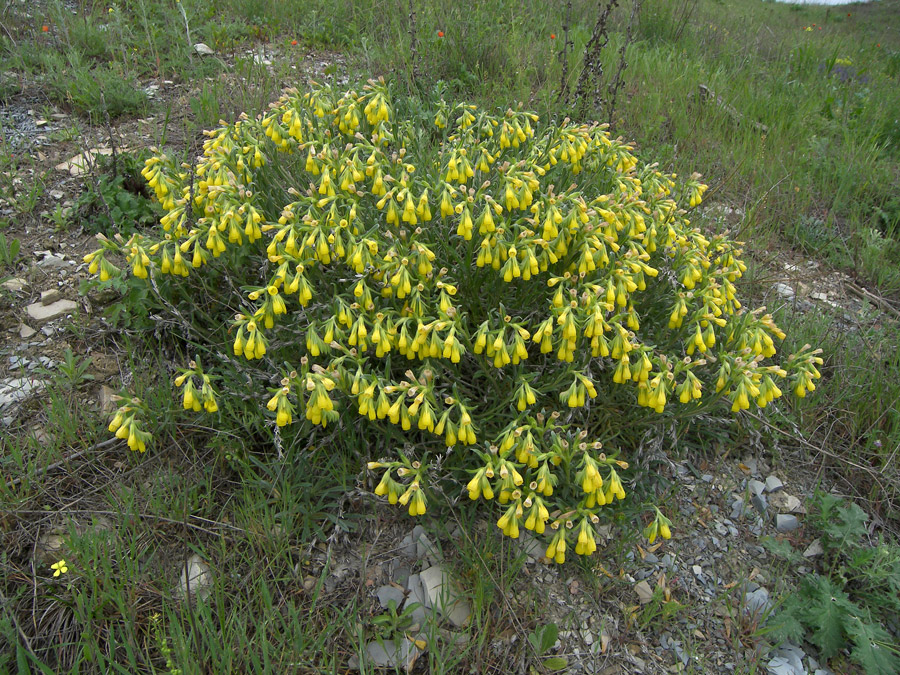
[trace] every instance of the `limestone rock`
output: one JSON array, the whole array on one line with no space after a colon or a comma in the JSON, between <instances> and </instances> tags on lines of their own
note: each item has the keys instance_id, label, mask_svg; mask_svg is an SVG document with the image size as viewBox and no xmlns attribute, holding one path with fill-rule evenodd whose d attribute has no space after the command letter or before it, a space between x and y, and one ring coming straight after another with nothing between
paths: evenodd
<instances>
[{"instance_id":1,"label":"limestone rock","mask_svg":"<svg viewBox=\"0 0 900 675\"><path fill-rule=\"evenodd\" d=\"M199 555L193 554L182 567L179 579L179 590L182 597L191 599L196 598L203 600L210 594L213 577L209 566Z\"/></svg>"},{"instance_id":2,"label":"limestone rock","mask_svg":"<svg viewBox=\"0 0 900 675\"><path fill-rule=\"evenodd\" d=\"M65 315L78 309L78 304L70 300L62 299L47 305L39 301L27 306L26 310L30 318L39 324L47 322Z\"/></svg>"}]
</instances>

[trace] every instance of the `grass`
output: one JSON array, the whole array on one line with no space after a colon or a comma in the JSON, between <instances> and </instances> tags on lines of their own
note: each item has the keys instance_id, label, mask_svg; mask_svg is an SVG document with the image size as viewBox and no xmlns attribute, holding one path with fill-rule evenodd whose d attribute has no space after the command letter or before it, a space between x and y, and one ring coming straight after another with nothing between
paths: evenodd
<instances>
[{"instance_id":1,"label":"grass","mask_svg":"<svg viewBox=\"0 0 900 675\"><path fill-rule=\"evenodd\" d=\"M280 463L258 454L260 438L236 428L216 436L185 423L172 403L164 363L132 359L126 377L163 413L156 434L166 442L143 458L107 444L103 416L83 404L95 384L76 376L52 377L25 424L3 437L0 461L3 544L0 556L0 672L335 672L354 654L362 656L379 610L360 594L323 593L331 554L346 532L384 514L356 488L362 438L316 439L317 451L290 445ZM893 301L900 292L900 200L895 193L900 176L900 41L896 29L897 0L835 8L755 2L645 0L635 42L626 48L625 89L612 119L616 130L674 173L702 172L712 187L706 202L737 208L743 215L733 223L758 261L744 287L762 295L767 284L769 251L792 250L852 274ZM263 110L283 85L301 79L291 67L307 48L344 55L326 74L387 75L414 94L429 95L436 87L492 107L520 101L544 115L560 117L570 113L557 99L568 22L570 85L578 75L578 57L590 36L596 3L575 0L567 23L565 2L448 3L416 0L414 31L407 3L366 0L226 0L222 2L135 0L114 4L80 3L76 14L61 2L47 0L28 11L10 2L0 15L0 102L60 106L94 127L151 114L165 119L157 144L173 146L187 158L203 142L198 130ZM789 337L786 351L808 342L824 348L824 377L815 397L780 410L772 436L806 443L886 522L897 521L900 378L896 321L867 315L850 329L842 311L795 313L786 306L776 316ZM544 617L514 615L503 599L516 590L522 555L497 538L485 535L462 544L451 560L476 610L466 647L459 649L431 631L427 668L451 673L532 653L492 649L489 638L510 628L523 639ZM18 214L33 214L44 196L48 176L10 145L3 129L0 170L19 179L0 188ZM185 604L177 594L186 559L195 553L210 565L213 580L208 603ZM707 451L717 442L731 443L760 425L752 419L725 430L699 423L681 434L683 445ZM185 101L149 100L143 87L167 79L190 86ZM607 78L614 70L627 15L618 12L603 63ZM471 511L450 508L436 520L480 531ZM63 557L72 564L68 574L53 579L48 565ZM264 48L277 54L271 70L252 57ZM210 45L218 57L201 59L192 48L197 41ZM126 349L147 359L154 349L137 343ZM655 626L661 620L648 608L638 620ZM728 106L701 98L701 84ZM61 537L60 550L45 546L49 536ZM626 544L608 554L621 561Z\"/></svg>"}]
</instances>

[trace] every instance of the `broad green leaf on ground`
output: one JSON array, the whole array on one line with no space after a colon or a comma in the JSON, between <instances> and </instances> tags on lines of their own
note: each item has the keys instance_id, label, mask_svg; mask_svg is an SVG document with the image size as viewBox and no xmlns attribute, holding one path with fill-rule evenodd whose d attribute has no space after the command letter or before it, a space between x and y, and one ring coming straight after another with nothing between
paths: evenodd
<instances>
[{"instance_id":1,"label":"broad green leaf on ground","mask_svg":"<svg viewBox=\"0 0 900 675\"><path fill-rule=\"evenodd\" d=\"M893 675L900 672L900 654L894 640L882 627L876 624L865 622L857 616L847 622L846 628L853 641L854 646L851 655L864 669L867 675Z\"/></svg>"},{"instance_id":2,"label":"broad green leaf on ground","mask_svg":"<svg viewBox=\"0 0 900 675\"><path fill-rule=\"evenodd\" d=\"M844 647L846 624L852 616L858 616L860 611L843 590L836 586L826 577L816 575L803 581L799 595L806 601L800 617L804 624L812 628L809 639L820 648L822 657L828 659Z\"/></svg>"},{"instance_id":3,"label":"broad green leaf on ground","mask_svg":"<svg viewBox=\"0 0 900 675\"><path fill-rule=\"evenodd\" d=\"M831 540L840 544L848 543L855 544L866 532L865 524L869 517L855 502L851 502L838 508L837 519L841 522L833 522L826 527L826 531Z\"/></svg>"}]
</instances>

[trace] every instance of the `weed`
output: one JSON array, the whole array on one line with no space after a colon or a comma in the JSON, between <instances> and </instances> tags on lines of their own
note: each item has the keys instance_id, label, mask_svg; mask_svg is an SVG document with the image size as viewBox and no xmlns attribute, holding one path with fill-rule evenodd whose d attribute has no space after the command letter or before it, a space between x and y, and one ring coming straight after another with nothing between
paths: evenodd
<instances>
[{"instance_id":1,"label":"weed","mask_svg":"<svg viewBox=\"0 0 900 675\"><path fill-rule=\"evenodd\" d=\"M537 655L541 656L547 653L555 644L558 638L558 627L554 622L536 627L536 628L526 636L528 640Z\"/></svg>"},{"instance_id":2,"label":"weed","mask_svg":"<svg viewBox=\"0 0 900 675\"><path fill-rule=\"evenodd\" d=\"M64 352L62 361L57 365L57 371L60 382L64 383L67 388L74 390L82 384L93 380L94 376L88 372L91 365L91 359L87 358L79 359L74 353L71 348L67 348Z\"/></svg>"},{"instance_id":3,"label":"weed","mask_svg":"<svg viewBox=\"0 0 900 675\"><path fill-rule=\"evenodd\" d=\"M72 215L73 221L91 233L114 231L129 234L154 224L161 214L151 198L140 176L140 170L148 153L118 153L115 158L103 156L97 157L97 174L85 181L83 191L76 200Z\"/></svg>"},{"instance_id":4,"label":"weed","mask_svg":"<svg viewBox=\"0 0 900 675\"><path fill-rule=\"evenodd\" d=\"M0 233L0 269L9 268L14 267L20 248L20 241L16 238L7 239L6 234Z\"/></svg>"},{"instance_id":5,"label":"weed","mask_svg":"<svg viewBox=\"0 0 900 675\"><path fill-rule=\"evenodd\" d=\"M830 494L817 492L810 504L810 527L818 533L824 550L822 573L804 576L796 590L788 595L768 632L775 638L799 641L806 638L818 647L823 658L830 659L844 649L851 649L851 657L871 675L885 675L896 672L900 666L900 651L896 647L898 637L887 632L900 619L900 547L882 543L872 546L868 545L867 514L857 505ZM790 558L797 557L789 545L783 544L772 549Z\"/></svg>"},{"instance_id":6,"label":"weed","mask_svg":"<svg viewBox=\"0 0 900 675\"><path fill-rule=\"evenodd\" d=\"M414 612L420 607L422 603L404 603L402 612L398 612L397 602L390 598L386 612L371 618L371 623L375 627L378 637L382 640L392 640L396 638L405 639L407 634L414 628Z\"/></svg>"},{"instance_id":7,"label":"weed","mask_svg":"<svg viewBox=\"0 0 900 675\"><path fill-rule=\"evenodd\" d=\"M53 75L49 82L49 91L54 100L97 122L102 122L107 114L112 118L141 113L147 107L147 97L143 90L137 88L120 72L110 67L102 66L88 68L76 62L72 66Z\"/></svg>"}]
</instances>

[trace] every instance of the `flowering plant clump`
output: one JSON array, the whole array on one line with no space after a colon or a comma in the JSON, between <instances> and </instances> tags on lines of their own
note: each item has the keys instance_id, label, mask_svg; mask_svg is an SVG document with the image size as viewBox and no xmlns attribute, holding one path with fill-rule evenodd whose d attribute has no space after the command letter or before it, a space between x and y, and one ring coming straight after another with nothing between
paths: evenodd
<instances>
[{"instance_id":1,"label":"flowering plant clump","mask_svg":"<svg viewBox=\"0 0 900 675\"><path fill-rule=\"evenodd\" d=\"M497 115L470 105L438 102L428 116L398 121L385 83L372 81L359 92L340 93L318 86L303 93L290 89L265 115L210 130L197 166L178 165L162 153L147 161L143 174L165 210L158 234L108 239L85 260L104 279L120 274L113 256L123 256L134 277L176 286L207 321L203 329L205 361L216 369L255 368L276 387L249 393L277 426L350 424L357 419L409 441L405 452L367 464L377 475L376 493L420 516L448 478L463 476L469 498L499 503L498 528L513 538L524 528L548 536L547 557L563 563L570 547L583 556L596 550L594 528L609 505L626 497L619 471L628 469L612 429L596 428L605 407L626 426L644 408L652 415L693 414L727 399L733 412L767 404L781 395L784 382L800 397L813 390L819 359L809 347L779 363L773 360L781 332L767 313L742 309L733 285L745 269L738 244L723 234L708 237L690 223L683 208L699 205L705 188L695 175L682 183L638 160L627 143L611 138L603 126L571 123L541 125L536 115L514 109ZM196 360L178 378L185 408L216 413L218 396L247 396L247 376L230 393L223 374L218 394ZM657 510L646 535L670 537L670 522ZM135 429L132 400L113 422Z\"/></svg>"}]
</instances>

